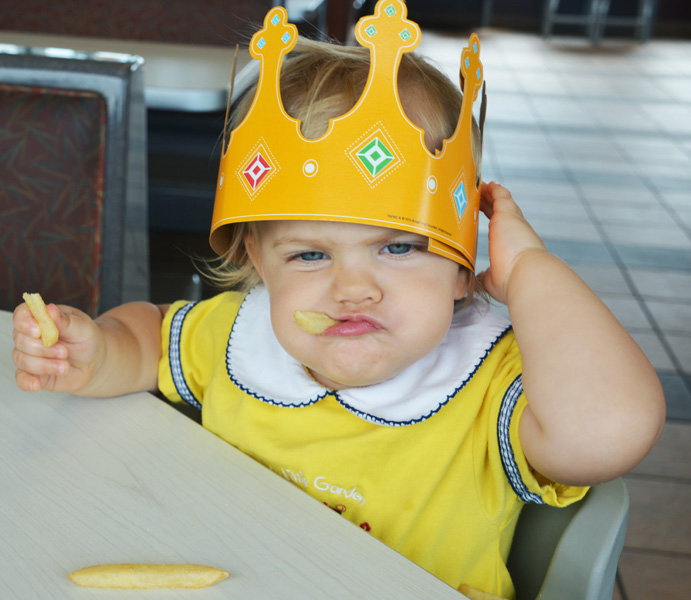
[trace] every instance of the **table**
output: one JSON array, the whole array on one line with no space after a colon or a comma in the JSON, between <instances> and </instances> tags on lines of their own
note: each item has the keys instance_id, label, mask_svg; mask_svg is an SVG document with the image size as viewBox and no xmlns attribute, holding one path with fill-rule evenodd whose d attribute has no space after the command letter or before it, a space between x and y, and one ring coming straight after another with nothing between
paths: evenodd
<instances>
[{"instance_id":1,"label":"table","mask_svg":"<svg viewBox=\"0 0 691 600\"><path fill-rule=\"evenodd\" d=\"M0 311L0 568L0 598L30 600L34 598L69 599L187 598L212 599L393 599L448 598L458 600L465 597L286 481L274 474L153 395L141 393L110 399L80 398L70 394L24 393L15 386L12 359L11 313ZM199 591L169 590L144 592L79 588L66 578L68 572L93 564L114 562L188 562L206 564L227 570L231 576L216 585Z\"/></svg>"},{"instance_id":2,"label":"table","mask_svg":"<svg viewBox=\"0 0 691 600\"><path fill-rule=\"evenodd\" d=\"M47 48L68 49L86 53L99 52L141 55L145 61L145 94L148 108L160 110L178 110L190 112L209 112L225 110L234 52L234 47L212 46L95 38L9 31L0 31L0 44L9 44L34 48ZM240 49L236 70L236 74L252 60L247 49Z\"/></svg>"}]
</instances>

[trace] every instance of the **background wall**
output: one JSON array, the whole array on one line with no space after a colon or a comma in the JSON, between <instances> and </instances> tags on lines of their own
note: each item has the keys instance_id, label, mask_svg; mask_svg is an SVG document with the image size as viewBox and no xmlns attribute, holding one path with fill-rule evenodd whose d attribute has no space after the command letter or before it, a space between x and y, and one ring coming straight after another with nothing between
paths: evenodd
<instances>
[{"instance_id":1,"label":"background wall","mask_svg":"<svg viewBox=\"0 0 691 600\"><path fill-rule=\"evenodd\" d=\"M111 0L62 0L50 2L43 0L22 0L18 2L0 1L0 29L87 36L201 44L226 45L231 42L246 40L271 5L271 0L133 0L115 3ZM421 24L436 27L469 28L478 27L483 0L408 0L410 16ZM495 27L540 32L544 0L493 0L491 25ZM658 0L657 18L653 36L691 38L691 3L687 0ZM639 0L611 0L611 15L628 16L635 14ZM581 13L587 0L561 0L560 12ZM362 11L369 11L375 0L366 0ZM623 36L627 30L617 28Z\"/></svg>"}]
</instances>

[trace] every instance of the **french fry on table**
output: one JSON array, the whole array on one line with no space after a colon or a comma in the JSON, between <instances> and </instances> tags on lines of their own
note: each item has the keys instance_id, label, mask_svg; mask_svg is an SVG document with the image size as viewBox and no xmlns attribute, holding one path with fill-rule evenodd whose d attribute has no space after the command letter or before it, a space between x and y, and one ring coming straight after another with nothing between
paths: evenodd
<instances>
[{"instance_id":1,"label":"french fry on table","mask_svg":"<svg viewBox=\"0 0 691 600\"><path fill-rule=\"evenodd\" d=\"M189 564L142 564L124 563L122 564L104 564L87 567L70 573L67 577L76 584L83 587L122 589L147 589L180 588L196 589L206 587L216 583L227 577L228 572L208 566Z\"/></svg>"}]
</instances>

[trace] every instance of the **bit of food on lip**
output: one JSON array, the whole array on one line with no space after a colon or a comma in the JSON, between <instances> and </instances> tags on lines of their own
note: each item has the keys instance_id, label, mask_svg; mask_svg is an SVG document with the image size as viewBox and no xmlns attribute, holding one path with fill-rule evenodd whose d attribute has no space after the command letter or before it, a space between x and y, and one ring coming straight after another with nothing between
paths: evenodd
<instances>
[{"instance_id":1,"label":"bit of food on lip","mask_svg":"<svg viewBox=\"0 0 691 600\"><path fill-rule=\"evenodd\" d=\"M122 564L106 564L90 566L70 573L67 577L76 584L85 587L120 589L148 589L181 588L196 589L206 587L216 583L227 577L227 572L213 567L191 564L141 564L126 563Z\"/></svg>"},{"instance_id":2,"label":"bit of food on lip","mask_svg":"<svg viewBox=\"0 0 691 600\"><path fill-rule=\"evenodd\" d=\"M47 311L44 301L39 293L23 293L23 298L36 321L38 322L42 342L45 347L50 347L58 341L59 335L58 330L53 320Z\"/></svg>"},{"instance_id":3,"label":"bit of food on lip","mask_svg":"<svg viewBox=\"0 0 691 600\"><path fill-rule=\"evenodd\" d=\"M294 313L294 317L297 324L305 331L310 334L319 335L338 322L324 313L318 312L304 311L296 310Z\"/></svg>"}]
</instances>

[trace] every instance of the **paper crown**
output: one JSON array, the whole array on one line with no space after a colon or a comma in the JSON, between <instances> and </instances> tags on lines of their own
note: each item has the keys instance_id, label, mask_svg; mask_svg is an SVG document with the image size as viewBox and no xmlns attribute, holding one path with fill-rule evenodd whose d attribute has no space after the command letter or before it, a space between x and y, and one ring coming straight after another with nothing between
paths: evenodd
<instances>
[{"instance_id":1,"label":"paper crown","mask_svg":"<svg viewBox=\"0 0 691 600\"><path fill-rule=\"evenodd\" d=\"M288 22L284 7L272 8L264 19L264 27L251 38L250 54L261 61L256 96L246 117L232 132L221 160L210 237L211 247L221 256L229 250L232 224L245 221L278 220L316 220L349 222L388 227L428 236L430 250L474 270L477 244L477 229L480 195L472 145L473 103L483 83L479 38L473 33L461 57L461 85L464 100L456 130L434 155L424 145L424 132L405 116L397 90L397 74L402 53L412 51L422 38L418 24L406 19L406 3L396 0L379 0L374 15L358 20L355 36L361 45L370 48L371 63L368 79L361 97L349 112L331 120L325 134L318 139L308 139L301 135L299 121L287 115L280 98L280 67L284 56L295 46L298 30Z\"/></svg>"}]
</instances>

